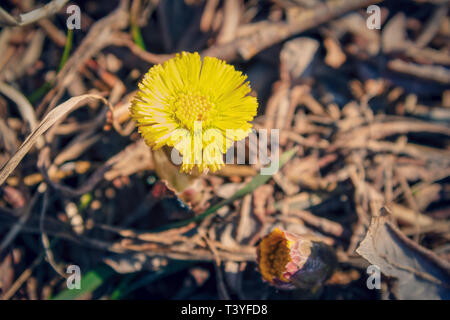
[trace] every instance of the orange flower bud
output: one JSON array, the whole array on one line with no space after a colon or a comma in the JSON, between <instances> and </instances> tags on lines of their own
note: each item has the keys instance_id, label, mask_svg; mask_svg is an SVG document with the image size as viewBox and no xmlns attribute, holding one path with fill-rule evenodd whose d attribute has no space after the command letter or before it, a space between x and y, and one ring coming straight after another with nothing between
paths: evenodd
<instances>
[{"instance_id":1,"label":"orange flower bud","mask_svg":"<svg viewBox=\"0 0 450 320\"><path fill-rule=\"evenodd\" d=\"M294 234L276 228L261 240L258 247L258 260L259 270L264 280L281 289L293 289L297 288L306 289L312 289L321 286L331 275L337 264L337 259L332 249L324 243L318 241L314 241L304 236Z\"/></svg>"}]
</instances>

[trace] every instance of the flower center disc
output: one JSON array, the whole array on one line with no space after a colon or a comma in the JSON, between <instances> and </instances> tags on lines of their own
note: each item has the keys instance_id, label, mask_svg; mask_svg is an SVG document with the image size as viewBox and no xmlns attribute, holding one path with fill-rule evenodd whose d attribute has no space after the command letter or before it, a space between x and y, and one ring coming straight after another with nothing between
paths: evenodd
<instances>
[{"instance_id":1,"label":"flower center disc","mask_svg":"<svg viewBox=\"0 0 450 320\"><path fill-rule=\"evenodd\" d=\"M175 114L177 118L187 129L192 130L194 126L194 121L206 121L210 112L212 108L213 104L209 98L203 95L199 94L192 94L182 93L174 103L175 107ZM202 127L205 127L204 123Z\"/></svg>"}]
</instances>

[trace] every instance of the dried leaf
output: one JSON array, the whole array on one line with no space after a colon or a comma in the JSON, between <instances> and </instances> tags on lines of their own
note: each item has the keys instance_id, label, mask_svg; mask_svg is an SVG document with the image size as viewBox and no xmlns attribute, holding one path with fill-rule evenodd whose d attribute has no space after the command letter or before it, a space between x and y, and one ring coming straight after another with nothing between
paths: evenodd
<instances>
[{"instance_id":1,"label":"dried leaf","mask_svg":"<svg viewBox=\"0 0 450 320\"><path fill-rule=\"evenodd\" d=\"M280 55L281 62L282 64L290 74L293 79L300 78L311 64L319 47L319 42L311 38L301 37L289 41L284 45Z\"/></svg>"},{"instance_id":2,"label":"dried leaf","mask_svg":"<svg viewBox=\"0 0 450 320\"><path fill-rule=\"evenodd\" d=\"M382 35L382 44L384 53L389 53L399 49L403 49L405 46L405 42L407 37L406 34L406 18L403 13L399 13L392 18L391 18L384 28Z\"/></svg>"},{"instance_id":3,"label":"dried leaf","mask_svg":"<svg viewBox=\"0 0 450 320\"><path fill-rule=\"evenodd\" d=\"M155 169L159 177L166 182L168 187L176 193L177 195L181 193L194 183L193 182L198 178L198 175L191 175L180 172L178 166L174 165L169 156L171 150L165 149L160 149L156 150L152 150L152 153L155 165Z\"/></svg>"},{"instance_id":4,"label":"dried leaf","mask_svg":"<svg viewBox=\"0 0 450 320\"><path fill-rule=\"evenodd\" d=\"M450 264L440 258L431 251L419 245L408 238L399 230L387 220L387 215L373 218L367 234L356 251L372 264L377 265L386 276L397 278L398 284L395 294L400 299L450 299Z\"/></svg>"}]
</instances>

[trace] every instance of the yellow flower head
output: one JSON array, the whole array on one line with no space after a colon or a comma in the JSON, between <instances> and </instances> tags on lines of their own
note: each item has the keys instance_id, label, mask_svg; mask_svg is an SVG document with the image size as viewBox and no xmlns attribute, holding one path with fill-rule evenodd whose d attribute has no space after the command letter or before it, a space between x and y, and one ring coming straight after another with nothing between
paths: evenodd
<instances>
[{"instance_id":1,"label":"yellow flower head","mask_svg":"<svg viewBox=\"0 0 450 320\"><path fill-rule=\"evenodd\" d=\"M181 171L190 173L196 164L200 172L208 168L215 172L224 164L223 155L233 143L246 137L252 129L250 122L256 114L258 104L256 98L248 95L251 90L246 76L221 60L211 57L206 57L202 60L199 54L183 52L161 65L156 65L151 68L139 85L139 90L130 107L132 118L136 120L139 131L148 145L155 149L165 146L175 147L183 157Z\"/></svg>"}]
</instances>

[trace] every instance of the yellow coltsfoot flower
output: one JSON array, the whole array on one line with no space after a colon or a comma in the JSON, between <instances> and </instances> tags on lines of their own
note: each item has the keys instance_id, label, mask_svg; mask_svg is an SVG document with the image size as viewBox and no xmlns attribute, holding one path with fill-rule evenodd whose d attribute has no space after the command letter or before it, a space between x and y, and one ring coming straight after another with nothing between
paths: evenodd
<instances>
[{"instance_id":1,"label":"yellow coltsfoot flower","mask_svg":"<svg viewBox=\"0 0 450 320\"><path fill-rule=\"evenodd\" d=\"M223 155L234 141L244 139L251 131L251 123L257 111L258 104L256 98L248 95L251 90L246 76L224 61L211 57L206 57L202 60L199 54L183 52L161 65L156 65L151 68L139 85L139 90L132 102L130 109L132 117L137 123L139 130L147 144L156 150L164 146L174 147L182 156L181 172L191 172L196 165L200 173L206 170L216 171L224 165Z\"/></svg>"}]
</instances>

